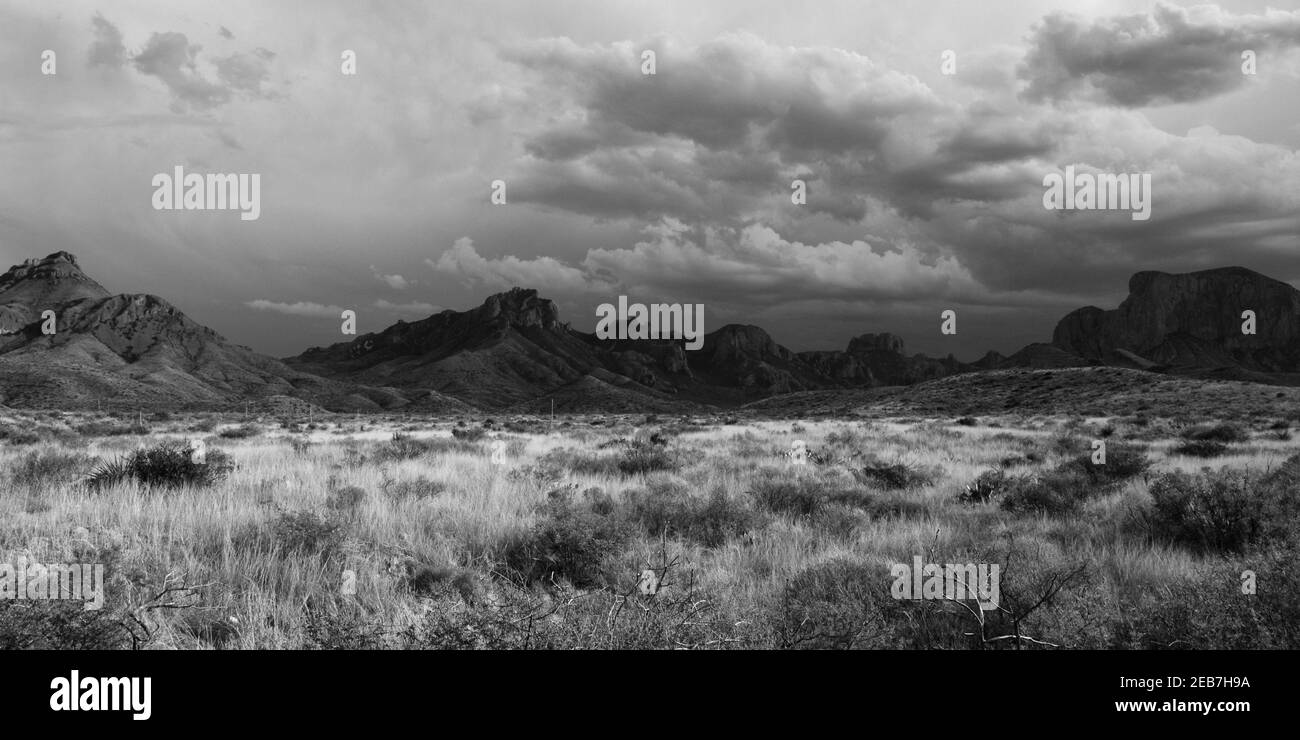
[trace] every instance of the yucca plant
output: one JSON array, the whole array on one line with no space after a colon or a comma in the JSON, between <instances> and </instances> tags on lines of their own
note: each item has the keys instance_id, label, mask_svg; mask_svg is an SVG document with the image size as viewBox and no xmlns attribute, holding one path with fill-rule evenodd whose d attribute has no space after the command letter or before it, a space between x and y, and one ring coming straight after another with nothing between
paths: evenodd
<instances>
[{"instance_id":1,"label":"yucca plant","mask_svg":"<svg viewBox=\"0 0 1300 740\"><path fill-rule=\"evenodd\" d=\"M87 476L86 485L92 490L99 491L129 480L136 481L146 488L174 489L184 487L208 487L224 479L234 468L233 460L219 450L209 450L203 463L192 462L190 449L183 443L172 442L145 449L141 449L99 465Z\"/></svg>"}]
</instances>

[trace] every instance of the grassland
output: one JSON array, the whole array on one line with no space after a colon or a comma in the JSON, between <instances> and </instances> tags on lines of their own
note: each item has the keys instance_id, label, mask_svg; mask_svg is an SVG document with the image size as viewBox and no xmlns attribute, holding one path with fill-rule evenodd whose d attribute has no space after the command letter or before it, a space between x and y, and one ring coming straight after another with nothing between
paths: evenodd
<instances>
[{"instance_id":1,"label":"grassland","mask_svg":"<svg viewBox=\"0 0 1300 740\"><path fill-rule=\"evenodd\" d=\"M1300 590L1295 529L1300 482L1294 415L1193 423L1157 415L1065 416L1019 414L795 420L736 415L690 417L434 418L328 416L308 426L296 420L196 414L179 416L5 411L0 413L0 562L103 563L108 583L105 608L95 613L67 603L0 600L0 647L212 649L347 648L1252 648L1300 646ZM1001 564L1001 608L986 614L961 602L893 599L889 566L919 557L935 563ZM122 467L123 455L192 438L206 439L211 472L145 479ZM786 454L798 439L810 450L802 466ZM1093 440L1107 442L1106 465L1092 462Z\"/></svg>"}]
</instances>

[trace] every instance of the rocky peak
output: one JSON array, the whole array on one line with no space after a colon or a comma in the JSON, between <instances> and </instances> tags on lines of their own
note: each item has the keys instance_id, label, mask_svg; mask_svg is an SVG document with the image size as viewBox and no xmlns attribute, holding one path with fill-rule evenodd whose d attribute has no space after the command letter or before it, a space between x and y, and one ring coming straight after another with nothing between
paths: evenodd
<instances>
[{"instance_id":1,"label":"rocky peak","mask_svg":"<svg viewBox=\"0 0 1300 740\"><path fill-rule=\"evenodd\" d=\"M747 357L754 358L775 356L783 358L791 354L777 344L766 331L759 327L750 325L729 324L706 336L706 352L717 360L729 357Z\"/></svg>"},{"instance_id":2,"label":"rocky peak","mask_svg":"<svg viewBox=\"0 0 1300 740\"><path fill-rule=\"evenodd\" d=\"M38 319L44 310L60 311L67 305L88 299L96 301L109 297L109 293L102 286L82 272L75 257L69 253L60 251L41 259L29 259L0 275L0 330L10 333Z\"/></svg>"},{"instance_id":3,"label":"rocky peak","mask_svg":"<svg viewBox=\"0 0 1300 740\"><path fill-rule=\"evenodd\" d=\"M873 350L890 352L903 355L904 349L904 343L902 338L891 333L884 333L869 333L853 338L848 345L847 352L851 354L858 354Z\"/></svg>"},{"instance_id":4,"label":"rocky peak","mask_svg":"<svg viewBox=\"0 0 1300 740\"><path fill-rule=\"evenodd\" d=\"M495 321L519 328L536 327L554 331L559 330L561 326L558 317L558 310L553 301L547 299L539 298L536 290L516 287L508 291L490 296L476 312L478 319L482 321Z\"/></svg>"}]
</instances>

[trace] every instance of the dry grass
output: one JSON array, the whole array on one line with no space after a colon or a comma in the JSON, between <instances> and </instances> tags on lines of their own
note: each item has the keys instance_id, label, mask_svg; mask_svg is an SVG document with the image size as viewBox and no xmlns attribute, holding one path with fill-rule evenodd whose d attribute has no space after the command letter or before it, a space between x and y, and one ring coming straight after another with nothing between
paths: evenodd
<instances>
[{"instance_id":1,"label":"dry grass","mask_svg":"<svg viewBox=\"0 0 1300 740\"><path fill-rule=\"evenodd\" d=\"M567 419L565 426L516 422L514 433L497 423L334 417L306 426L173 416L142 435L124 433L94 415L10 413L0 427L40 430L41 439L0 442L0 563L23 556L44 562L103 562L109 583L108 610L140 617L146 645L168 648L426 647L781 647L782 598L798 574L836 560L882 569L915 556L1000 558L1011 549L1027 563L1085 562L1089 576L1038 617L1037 629L1068 647L1149 647L1131 626L1151 596L1183 585L1223 559L1130 532L1132 513L1147 505L1150 476L1175 471L1194 473L1205 465L1266 472L1296 452L1298 444L1258 431L1212 460L1175 455L1177 433L1150 442L1151 472L1107 486L1066 517L1002 510L996 503L964 504L957 497L979 474L995 468L1032 476L1088 452L1091 438L1146 439L1151 424L1114 419L997 417L858 421L666 420L647 425L641 418ZM160 492L128 482L94 493L76 480L78 471L127 450L197 436L229 455L237 467L213 487ZM32 455L60 450L77 472L33 480ZM894 487L860 471L872 463L926 473ZM671 587L651 598L636 594L637 579L646 568L666 571ZM180 609L150 609L165 584L192 587ZM824 462L794 465L783 454L798 438ZM893 631L868 647L915 643ZM507 440L505 462L493 464L494 439ZM111 429L112 437L77 437L78 429ZM962 646L959 630L929 644ZM396 431L406 434L400 454L391 452ZM582 584L567 577L581 559Z\"/></svg>"}]
</instances>

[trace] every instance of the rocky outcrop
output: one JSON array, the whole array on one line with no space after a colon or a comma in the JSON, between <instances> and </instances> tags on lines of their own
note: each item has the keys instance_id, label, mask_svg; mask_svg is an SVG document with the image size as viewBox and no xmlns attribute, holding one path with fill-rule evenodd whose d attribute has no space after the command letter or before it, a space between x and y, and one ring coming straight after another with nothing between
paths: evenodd
<instances>
[{"instance_id":1,"label":"rocky outcrop","mask_svg":"<svg viewBox=\"0 0 1300 740\"><path fill-rule=\"evenodd\" d=\"M861 335L850 340L847 350L849 354L859 354L871 351L882 351L900 354L904 354L904 343L902 338L890 333L870 333Z\"/></svg>"},{"instance_id":2,"label":"rocky outcrop","mask_svg":"<svg viewBox=\"0 0 1300 740\"><path fill-rule=\"evenodd\" d=\"M879 384L873 374L869 365L862 358L846 352L836 351L806 351L797 354L798 358L819 373L840 383L852 386L874 386Z\"/></svg>"},{"instance_id":3,"label":"rocky outcrop","mask_svg":"<svg viewBox=\"0 0 1300 740\"><path fill-rule=\"evenodd\" d=\"M31 259L12 267L0 277L0 341L5 336L12 336L24 327L39 320L43 311L60 309L68 305L83 301L94 301L106 298L110 295L106 289L83 273L73 255L60 251L41 259Z\"/></svg>"},{"instance_id":4,"label":"rocky outcrop","mask_svg":"<svg viewBox=\"0 0 1300 740\"><path fill-rule=\"evenodd\" d=\"M1057 324L1052 344L1091 361L1121 364L1127 360L1121 349L1155 363L1178 367L1219 367L1236 365L1257 372L1300 372L1300 289L1241 267L1229 267L1182 274L1139 272L1130 279L1128 297L1113 311L1090 306L1070 313ZM1256 334L1242 334L1242 312L1255 311Z\"/></svg>"}]
</instances>

